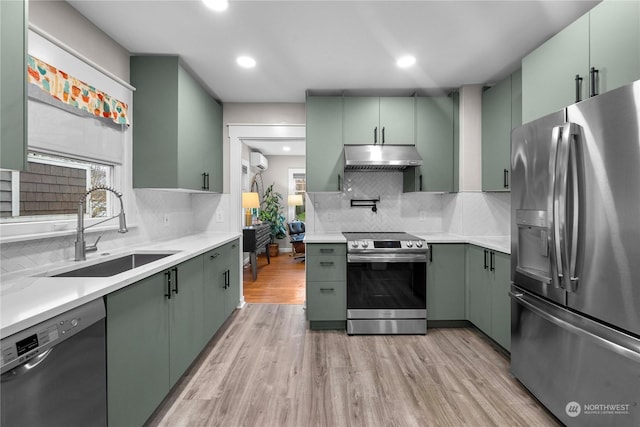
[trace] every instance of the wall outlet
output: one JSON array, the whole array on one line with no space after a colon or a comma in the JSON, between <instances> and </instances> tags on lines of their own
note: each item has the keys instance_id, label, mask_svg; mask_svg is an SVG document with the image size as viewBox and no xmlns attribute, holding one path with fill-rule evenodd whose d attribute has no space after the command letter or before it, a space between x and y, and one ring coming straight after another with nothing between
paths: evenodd
<instances>
[{"instance_id":1,"label":"wall outlet","mask_svg":"<svg viewBox=\"0 0 640 427\"><path fill-rule=\"evenodd\" d=\"M334 213L332 212L328 212L327 215L327 221L330 222L334 221Z\"/></svg>"},{"instance_id":2,"label":"wall outlet","mask_svg":"<svg viewBox=\"0 0 640 427\"><path fill-rule=\"evenodd\" d=\"M224 222L224 216L222 211L221 210L217 210L216 213L216 222L220 223L223 222Z\"/></svg>"},{"instance_id":3,"label":"wall outlet","mask_svg":"<svg viewBox=\"0 0 640 427\"><path fill-rule=\"evenodd\" d=\"M165 227L169 226L170 221L169 216L169 214L164 214L163 219L163 224Z\"/></svg>"},{"instance_id":4,"label":"wall outlet","mask_svg":"<svg viewBox=\"0 0 640 427\"><path fill-rule=\"evenodd\" d=\"M427 217L427 215L426 211L419 211L419 221L426 221Z\"/></svg>"}]
</instances>

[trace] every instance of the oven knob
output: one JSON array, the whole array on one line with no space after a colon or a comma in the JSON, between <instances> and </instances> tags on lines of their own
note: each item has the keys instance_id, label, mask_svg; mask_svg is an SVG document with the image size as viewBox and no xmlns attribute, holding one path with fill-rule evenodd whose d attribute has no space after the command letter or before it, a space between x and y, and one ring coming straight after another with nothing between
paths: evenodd
<instances>
[{"instance_id":1,"label":"oven knob","mask_svg":"<svg viewBox=\"0 0 640 427\"><path fill-rule=\"evenodd\" d=\"M407 241L406 244L407 247L411 248L413 246L413 242L411 241Z\"/></svg>"},{"instance_id":2,"label":"oven knob","mask_svg":"<svg viewBox=\"0 0 640 427\"><path fill-rule=\"evenodd\" d=\"M363 248L367 248L369 244L368 242L364 241L362 243Z\"/></svg>"},{"instance_id":3,"label":"oven knob","mask_svg":"<svg viewBox=\"0 0 640 427\"><path fill-rule=\"evenodd\" d=\"M418 241L417 240L416 245L418 248L422 248L423 247L423 243L422 241Z\"/></svg>"},{"instance_id":4,"label":"oven knob","mask_svg":"<svg viewBox=\"0 0 640 427\"><path fill-rule=\"evenodd\" d=\"M352 242L352 246L353 248L357 248L358 247L358 243L359 242L356 241Z\"/></svg>"}]
</instances>

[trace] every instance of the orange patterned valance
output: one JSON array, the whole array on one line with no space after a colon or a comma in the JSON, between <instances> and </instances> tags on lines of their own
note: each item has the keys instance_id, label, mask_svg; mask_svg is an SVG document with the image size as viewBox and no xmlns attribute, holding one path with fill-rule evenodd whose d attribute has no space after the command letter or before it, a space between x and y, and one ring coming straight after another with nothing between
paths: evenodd
<instances>
[{"instance_id":1,"label":"orange patterned valance","mask_svg":"<svg viewBox=\"0 0 640 427\"><path fill-rule=\"evenodd\" d=\"M30 55L28 59L28 82L36 85L58 100L99 117L107 118L118 124L129 125L127 104L112 97L52 66Z\"/></svg>"}]
</instances>

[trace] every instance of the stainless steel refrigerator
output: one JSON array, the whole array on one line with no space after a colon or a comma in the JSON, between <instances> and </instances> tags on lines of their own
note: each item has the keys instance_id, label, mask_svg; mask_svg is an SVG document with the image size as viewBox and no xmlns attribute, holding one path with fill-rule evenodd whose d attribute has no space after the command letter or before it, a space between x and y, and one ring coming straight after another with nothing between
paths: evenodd
<instances>
[{"instance_id":1,"label":"stainless steel refrigerator","mask_svg":"<svg viewBox=\"0 0 640 427\"><path fill-rule=\"evenodd\" d=\"M640 426L640 81L591 98L513 130L511 159L512 177L511 205L512 261L511 373L561 421L568 426Z\"/></svg>"}]
</instances>

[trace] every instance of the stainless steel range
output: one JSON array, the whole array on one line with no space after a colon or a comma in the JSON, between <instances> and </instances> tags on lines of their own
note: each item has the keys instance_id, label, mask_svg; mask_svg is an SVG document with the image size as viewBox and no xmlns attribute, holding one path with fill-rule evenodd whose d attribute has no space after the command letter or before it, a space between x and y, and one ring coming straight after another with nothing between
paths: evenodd
<instances>
[{"instance_id":1,"label":"stainless steel range","mask_svg":"<svg viewBox=\"0 0 640 427\"><path fill-rule=\"evenodd\" d=\"M426 334L426 271L428 248L426 241L410 234L409 233L343 233L347 240L347 334Z\"/></svg>"}]
</instances>

